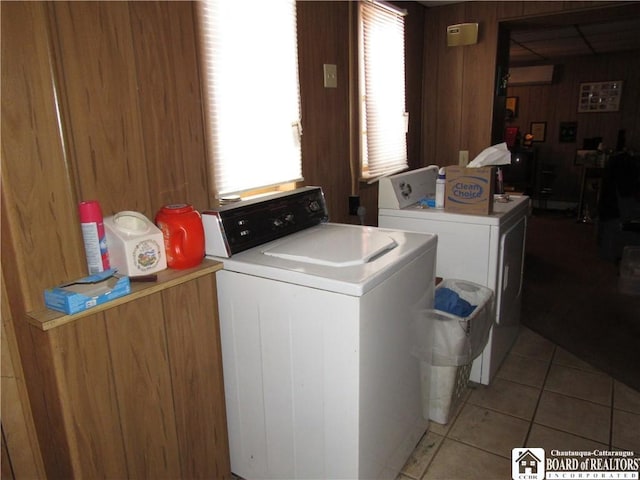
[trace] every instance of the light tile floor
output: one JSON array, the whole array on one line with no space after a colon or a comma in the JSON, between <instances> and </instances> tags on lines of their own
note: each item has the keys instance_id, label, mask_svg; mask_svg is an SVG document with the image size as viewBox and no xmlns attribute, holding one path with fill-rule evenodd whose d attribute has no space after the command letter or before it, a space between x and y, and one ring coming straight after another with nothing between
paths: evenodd
<instances>
[{"instance_id":1,"label":"light tile floor","mask_svg":"<svg viewBox=\"0 0 640 480\"><path fill-rule=\"evenodd\" d=\"M640 454L640 393L602 373L556 345L524 327L491 386L472 384L468 389L461 404L446 426L431 422L429 431L422 439L405 465L397 480L446 480L511 479L511 449L518 447L539 447L548 452L552 449L567 450L630 450Z\"/></svg>"}]
</instances>

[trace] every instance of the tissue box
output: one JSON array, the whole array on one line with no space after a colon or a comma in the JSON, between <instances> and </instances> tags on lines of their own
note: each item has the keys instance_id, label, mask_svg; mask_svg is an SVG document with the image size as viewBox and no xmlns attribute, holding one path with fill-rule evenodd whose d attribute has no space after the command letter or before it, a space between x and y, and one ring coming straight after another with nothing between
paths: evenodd
<instances>
[{"instance_id":1,"label":"tissue box","mask_svg":"<svg viewBox=\"0 0 640 480\"><path fill-rule=\"evenodd\" d=\"M115 276L116 270L111 269L78 280L45 290L44 294L45 304L47 308L69 314L78 313L130 293L130 281L128 277Z\"/></svg>"},{"instance_id":2,"label":"tissue box","mask_svg":"<svg viewBox=\"0 0 640 480\"><path fill-rule=\"evenodd\" d=\"M495 185L495 167L488 166L475 168L466 168L458 166L447 166L446 171L445 200L444 210L448 212L481 215L487 215L493 212L493 205Z\"/></svg>"}]
</instances>

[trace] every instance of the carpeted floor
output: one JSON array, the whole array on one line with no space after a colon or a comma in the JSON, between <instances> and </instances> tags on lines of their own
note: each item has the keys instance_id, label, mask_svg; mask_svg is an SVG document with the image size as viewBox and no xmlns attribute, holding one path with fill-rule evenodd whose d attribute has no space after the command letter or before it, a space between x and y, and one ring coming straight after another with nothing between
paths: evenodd
<instances>
[{"instance_id":1,"label":"carpeted floor","mask_svg":"<svg viewBox=\"0 0 640 480\"><path fill-rule=\"evenodd\" d=\"M529 219L526 249L523 298L522 323L587 362L611 375L617 379L640 392L640 295L624 295L618 292L618 266L614 263L603 260L597 256L596 224L577 223L574 216L556 212L544 211L535 213Z\"/></svg>"}]
</instances>

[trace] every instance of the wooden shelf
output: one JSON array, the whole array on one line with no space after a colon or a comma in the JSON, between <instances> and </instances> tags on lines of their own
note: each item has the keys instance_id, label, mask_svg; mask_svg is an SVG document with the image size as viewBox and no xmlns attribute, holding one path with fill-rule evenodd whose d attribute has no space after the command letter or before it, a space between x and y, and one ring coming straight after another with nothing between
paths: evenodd
<instances>
[{"instance_id":1,"label":"wooden shelf","mask_svg":"<svg viewBox=\"0 0 640 480\"><path fill-rule=\"evenodd\" d=\"M30 312L26 315L29 323L44 331L70 323L87 316L95 314L161 291L222 269L222 263L205 258L199 266L189 269L181 270L169 269L159 272L157 282L131 282L131 293L127 295L78 313L71 315L45 308L37 311Z\"/></svg>"}]
</instances>

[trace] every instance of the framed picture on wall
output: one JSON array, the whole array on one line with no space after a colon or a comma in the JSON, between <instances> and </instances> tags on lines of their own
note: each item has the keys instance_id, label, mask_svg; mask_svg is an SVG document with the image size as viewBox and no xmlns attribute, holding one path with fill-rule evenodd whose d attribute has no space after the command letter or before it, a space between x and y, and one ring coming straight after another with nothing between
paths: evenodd
<instances>
[{"instance_id":1,"label":"framed picture on wall","mask_svg":"<svg viewBox=\"0 0 640 480\"><path fill-rule=\"evenodd\" d=\"M581 83L579 89L578 112L583 113L592 113L613 112L619 110L623 81L616 81Z\"/></svg>"},{"instance_id":2,"label":"framed picture on wall","mask_svg":"<svg viewBox=\"0 0 640 480\"><path fill-rule=\"evenodd\" d=\"M546 138L546 128L547 122L531 122L530 127L530 132L533 136L532 142L545 142Z\"/></svg>"},{"instance_id":3,"label":"framed picture on wall","mask_svg":"<svg viewBox=\"0 0 640 480\"><path fill-rule=\"evenodd\" d=\"M559 143L575 143L577 134L577 122L560 122L559 137Z\"/></svg>"},{"instance_id":4,"label":"framed picture on wall","mask_svg":"<svg viewBox=\"0 0 640 480\"><path fill-rule=\"evenodd\" d=\"M518 114L518 97L514 96L506 98L506 102L507 118L517 118Z\"/></svg>"}]
</instances>

